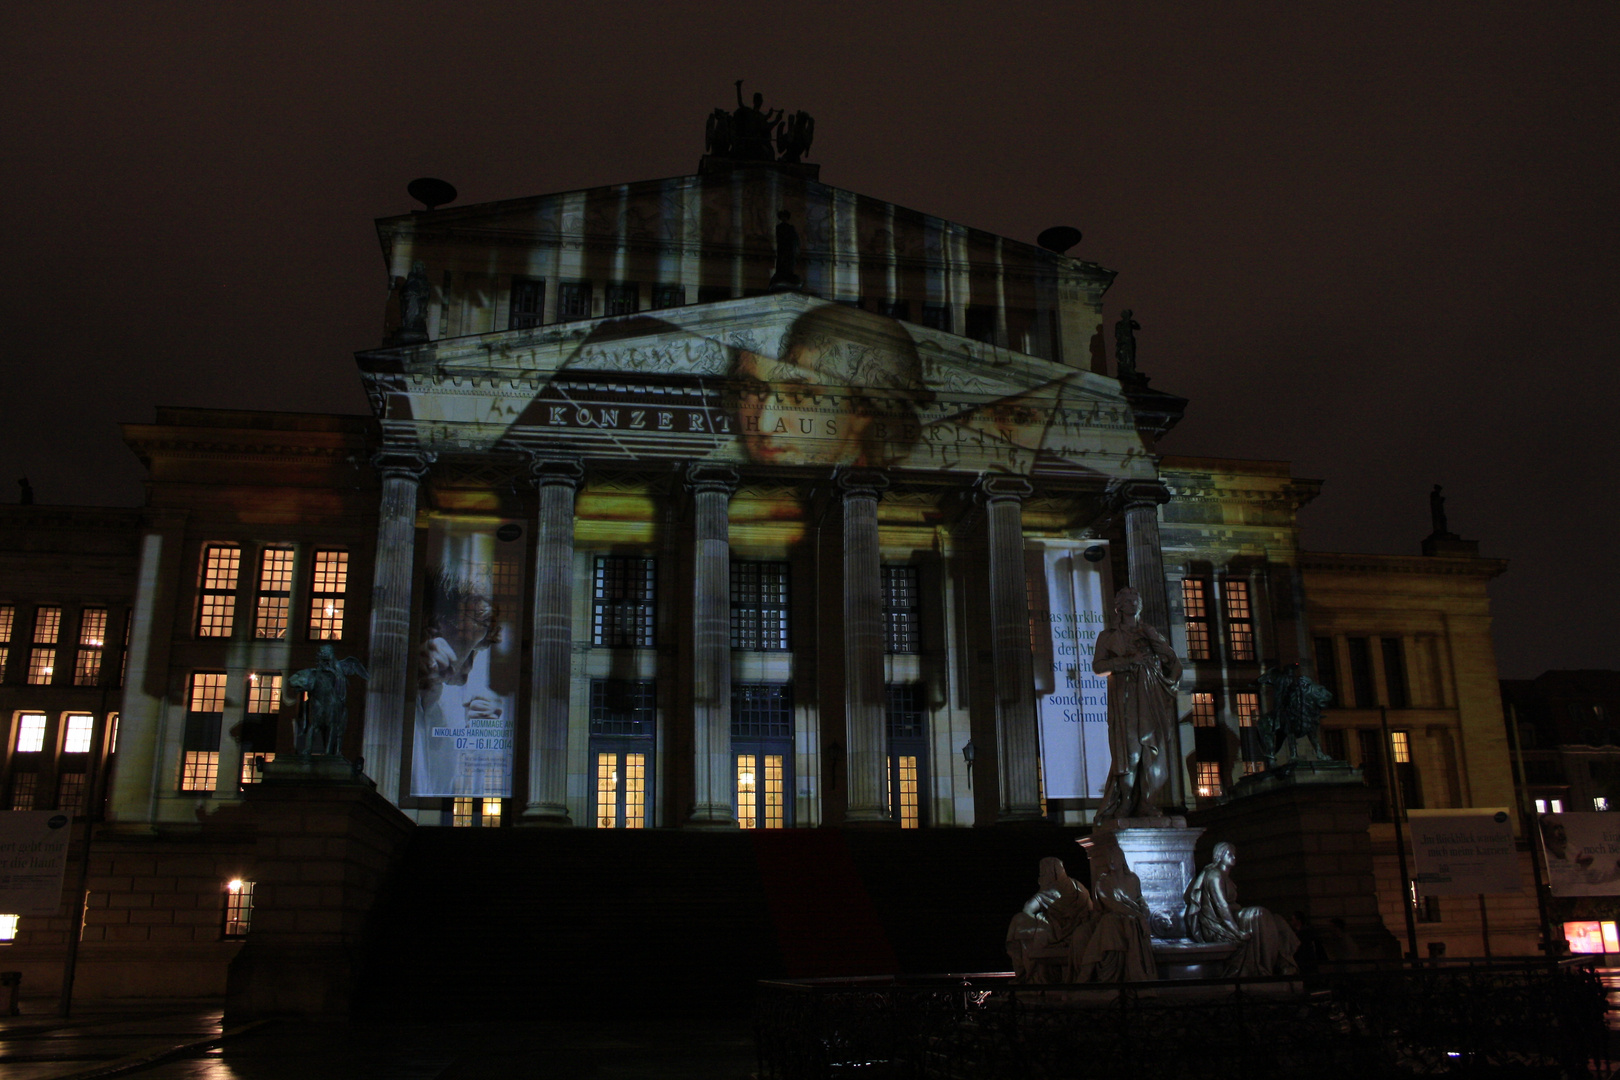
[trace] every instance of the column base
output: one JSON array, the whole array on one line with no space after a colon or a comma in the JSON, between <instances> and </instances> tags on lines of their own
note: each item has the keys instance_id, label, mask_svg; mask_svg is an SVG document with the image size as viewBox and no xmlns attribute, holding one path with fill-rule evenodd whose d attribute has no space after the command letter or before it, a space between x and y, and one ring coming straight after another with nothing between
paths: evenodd
<instances>
[{"instance_id":1,"label":"column base","mask_svg":"<svg viewBox=\"0 0 1620 1080\"><path fill-rule=\"evenodd\" d=\"M525 808L516 820L515 825L521 827L542 827L565 828L574 826L566 807L543 804L536 804Z\"/></svg>"}]
</instances>

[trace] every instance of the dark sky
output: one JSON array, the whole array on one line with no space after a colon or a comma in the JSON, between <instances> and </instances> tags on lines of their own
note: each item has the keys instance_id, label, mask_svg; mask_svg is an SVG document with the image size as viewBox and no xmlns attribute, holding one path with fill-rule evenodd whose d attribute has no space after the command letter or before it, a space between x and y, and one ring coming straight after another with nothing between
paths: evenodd
<instances>
[{"instance_id":1,"label":"dark sky","mask_svg":"<svg viewBox=\"0 0 1620 1080\"><path fill-rule=\"evenodd\" d=\"M1427 490L1445 484L1452 527L1512 565L1492 587L1501 671L1515 678L1550 668L1615 667L1620 584L1608 547L1620 531L1615 425L1617 300L1620 295L1620 8L1611 3L1149 3L556 3L209 3L19 5L0 44L0 174L9 283L0 295L5 384L0 399L0 477L30 476L42 503L139 503L141 472L114 423L150 420L154 404L365 412L350 353L379 343L386 284L372 219L413 209L404 183L424 173L452 180L464 204L693 172L708 111L732 104L732 79L818 119L813 153L827 182L1022 240L1055 223L1085 230L1075 254L1120 271L1105 316L1136 309L1142 369L1192 403L1166 452L1283 459L1327 487L1301 517L1312 549L1413 553L1428 529Z\"/></svg>"}]
</instances>

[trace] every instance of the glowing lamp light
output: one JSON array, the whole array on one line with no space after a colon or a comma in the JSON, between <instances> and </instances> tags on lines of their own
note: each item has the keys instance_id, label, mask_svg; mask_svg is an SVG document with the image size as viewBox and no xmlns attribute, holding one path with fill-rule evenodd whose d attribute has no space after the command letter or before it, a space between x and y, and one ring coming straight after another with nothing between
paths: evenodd
<instances>
[{"instance_id":1,"label":"glowing lamp light","mask_svg":"<svg viewBox=\"0 0 1620 1080\"><path fill-rule=\"evenodd\" d=\"M755 777L753 773L749 772L743 772L738 775L739 784L746 786L752 786L755 781Z\"/></svg>"},{"instance_id":2,"label":"glowing lamp light","mask_svg":"<svg viewBox=\"0 0 1620 1080\"><path fill-rule=\"evenodd\" d=\"M243 887L244 882L240 879L232 879L227 884L228 891L232 893L239 893Z\"/></svg>"}]
</instances>

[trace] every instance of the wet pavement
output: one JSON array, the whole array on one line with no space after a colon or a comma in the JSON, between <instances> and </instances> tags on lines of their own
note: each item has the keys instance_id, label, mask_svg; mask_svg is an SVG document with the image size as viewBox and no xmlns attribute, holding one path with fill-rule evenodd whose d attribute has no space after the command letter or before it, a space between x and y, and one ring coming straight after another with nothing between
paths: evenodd
<instances>
[{"instance_id":1,"label":"wet pavement","mask_svg":"<svg viewBox=\"0 0 1620 1080\"><path fill-rule=\"evenodd\" d=\"M206 1004L137 1007L100 1011L89 1005L68 1021L55 1017L53 1002L24 1002L22 1016L0 1019L0 1076L8 1080L88 1080L114 1076L153 1080L500 1080L524 1078L539 1080L746 1080L757 1068L751 1029L747 1016L648 1016L637 1010L605 1018L545 1018L496 1024L434 1023L428 1002L421 1017L385 1025L341 1026L274 1021L222 1030L220 1008Z\"/></svg>"}]
</instances>

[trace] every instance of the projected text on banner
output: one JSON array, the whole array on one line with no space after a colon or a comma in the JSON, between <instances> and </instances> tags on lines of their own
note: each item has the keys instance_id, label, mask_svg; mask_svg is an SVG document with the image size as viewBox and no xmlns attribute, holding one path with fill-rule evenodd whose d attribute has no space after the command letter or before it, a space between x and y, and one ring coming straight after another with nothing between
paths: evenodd
<instances>
[{"instance_id":1,"label":"projected text on banner","mask_svg":"<svg viewBox=\"0 0 1620 1080\"><path fill-rule=\"evenodd\" d=\"M1106 679L1091 672L1091 654L1098 634L1106 628L1110 588L1107 544L1085 543L1070 545L1039 544L1026 550L1035 687L1040 735L1045 796L1049 799L1099 799L1107 778L1110 756L1107 732Z\"/></svg>"},{"instance_id":2,"label":"projected text on banner","mask_svg":"<svg viewBox=\"0 0 1620 1080\"><path fill-rule=\"evenodd\" d=\"M524 579L524 530L518 523L489 518L435 517L429 522L426 567L422 581L411 794L417 796L505 797L510 795L513 729L520 675L520 618Z\"/></svg>"}]
</instances>

